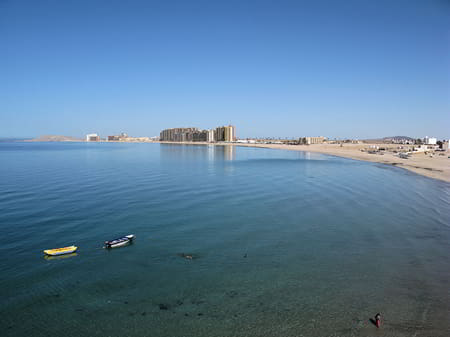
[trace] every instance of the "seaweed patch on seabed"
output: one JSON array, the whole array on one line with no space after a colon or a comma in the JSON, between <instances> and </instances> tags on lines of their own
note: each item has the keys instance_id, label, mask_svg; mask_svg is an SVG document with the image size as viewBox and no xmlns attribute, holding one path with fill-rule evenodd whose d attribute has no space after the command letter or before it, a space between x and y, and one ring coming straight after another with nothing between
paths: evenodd
<instances>
[{"instance_id":1,"label":"seaweed patch on seabed","mask_svg":"<svg viewBox=\"0 0 450 337\"><path fill-rule=\"evenodd\" d=\"M168 310L170 307L170 305L162 303L159 304L159 309L162 310Z\"/></svg>"},{"instance_id":2,"label":"seaweed patch on seabed","mask_svg":"<svg viewBox=\"0 0 450 337\"><path fill-rule=\"evenodd\" d=\"M232 290L227 292L226 291L226 295L230 298L234 298L239 295L237 291Z\"/></svg>"},{"instance_id":3,"label":"seaweed patch on seabed","mask_svg":"<svg viewBox=\"0 0 450 337\"><path fill-rule=\"evenodd\" d=\"M413 166L409 166L417 169L421 169L435 172L443 172L443 170L437 169L427 167ZM393 163L388 163L393 166L403 165L403 163L399 163L395 162ZM406 165L404 166L408 166L410 165Z\"/></svg>"},{"instance_id":4,"label":"seaweed patch on seabed","mask_svg":"<svg viewBox=\"0 0 450 337\"><path fill-rule=\"evenodd\" d=\"M442 170L425 167L422 167L414 166L414 168L427 170L435 172L443 172Z\"/></svg>"},{"instance_id":5,"label":"seaweed patch on seabed","mask_svg":"<svg viewBox=\"0 0 450 337\"><path fill-rule=\"evenodd\" d=\"M168 310L175 307L178 307L184 304L184 301L179 299L173 305L169 303L159 303L158 306L160 310Z\"/></svg>"}]
</instances>

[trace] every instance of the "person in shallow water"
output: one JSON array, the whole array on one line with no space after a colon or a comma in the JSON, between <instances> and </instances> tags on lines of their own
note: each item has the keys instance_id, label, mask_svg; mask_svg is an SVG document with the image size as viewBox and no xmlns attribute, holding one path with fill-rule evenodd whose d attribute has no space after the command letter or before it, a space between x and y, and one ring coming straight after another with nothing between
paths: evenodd
<instances>
[{"instance_id":1,"label":"person in shallow water","mask_svg":"<svg viewBox=\"0 0 450 337\"><path fill-rule=\"evenodd\" d=\"M381 317L380 313L377 313L375 316L375 324L377 327L378 328L380 327L381 323Z\"/></svg>"}]
</instances>

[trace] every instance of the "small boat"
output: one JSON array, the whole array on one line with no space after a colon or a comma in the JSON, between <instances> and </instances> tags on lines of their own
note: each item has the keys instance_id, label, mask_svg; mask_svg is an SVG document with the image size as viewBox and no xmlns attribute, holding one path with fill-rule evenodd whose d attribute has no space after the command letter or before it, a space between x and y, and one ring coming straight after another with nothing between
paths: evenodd
<instances>
[{"instance_id":1,"label":"small boat","mask_svg":"<svg viewBox=\"0 0 450 337\"><path fill-rule=\"evenodd\" d=\"M134 237L134 235L130 234L132 235L127 235L123 237L113 240L109 241L105 241L105 245L104 248L115 248L124 246L129 244L133 241Z\"/></svg>"},{"instance_id":2,"label":"small boat","mask_svg":"<svg viewBox=\"0 0 450 337\"><path fill-rule=\"evenodd\" d=\"M74 253L77 249L79 247L73 246L67 246L69 247L58 248L54 249L44 250L44 253L47 255L52 256L56 256L61 255Z\"/></svg>"}]
</instances>

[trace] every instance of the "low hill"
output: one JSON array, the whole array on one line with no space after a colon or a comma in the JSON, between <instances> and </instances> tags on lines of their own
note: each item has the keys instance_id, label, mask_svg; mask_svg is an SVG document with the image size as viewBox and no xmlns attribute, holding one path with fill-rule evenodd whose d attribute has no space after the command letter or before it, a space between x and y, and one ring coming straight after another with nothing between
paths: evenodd
<instances>
[{"instance_id":1,"label":"low hill","mask_svg":"<svg viewBox=\"0 0 450 337\"><path fill-rule=\"evenodd\" d=\"M413 138L406 136L394 136L390 137L386 137L375 139L365 139L364 142L369 143L399 143L407 141L414 141L414 138Z\"/></svg>"},{"instance_id":2,"label":"low hill","mask_svg":"<svg viewBox=\"0 0 450 337\"><path fill-rule=\"evenodd\" d=\"M77 142L82 141L84 140L68 136L54 135L43 135L28 141L35 142Z\"/></svg>"}]
</instances>

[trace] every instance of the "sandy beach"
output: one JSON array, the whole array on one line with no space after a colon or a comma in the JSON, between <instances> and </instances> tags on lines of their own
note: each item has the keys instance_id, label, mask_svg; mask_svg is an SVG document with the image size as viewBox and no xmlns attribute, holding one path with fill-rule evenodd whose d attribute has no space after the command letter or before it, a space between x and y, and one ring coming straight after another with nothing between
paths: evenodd
<instances>
[{"instance_id":1,"label":"sandy beach","mask_svg":"<svg viewBox=\"0 0 450 337\"><path fill-rule=\"evenodd\" d=\"M292 145L280 144L257 144L235 143L216 143L194 142L177 143L179 144L196 145L216 145L239 146L278 149L284 150L313 152L348 158L397 166L424 176L448 182L450 182L450 163L449 152L441 152L443 156L436 152L431 158L430 154L418 153L412 155L407 159L403 159L391 151L399 145L392 144L344 144L341 146L337 144ZM377 145L380 147L390 148L382 154L371 154L365 151L360 150L366 150L372 145ZM160 142L163 143L173 143L171 142Z\"/></svg>"}]
</instances>

